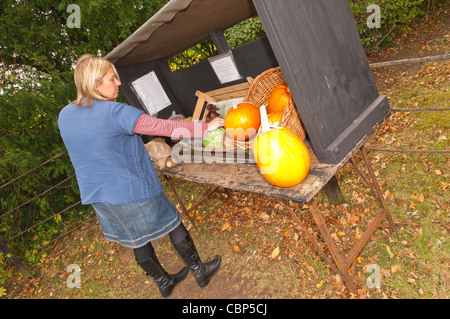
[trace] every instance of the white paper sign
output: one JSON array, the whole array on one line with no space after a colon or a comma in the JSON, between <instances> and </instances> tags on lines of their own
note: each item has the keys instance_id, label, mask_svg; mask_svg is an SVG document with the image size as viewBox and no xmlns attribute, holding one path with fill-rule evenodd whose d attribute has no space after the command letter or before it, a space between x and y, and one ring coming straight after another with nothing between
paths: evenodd
<instances>
[{"instance_id":1,"label":"white paper sign","mask_svg":"<svg viewBox=\"0 0 450 319\"><path fill-rule=\"evenodd\" d=\"M162 110L171 104L170 100L162 86L154 71L151 72L137 79L131 83L131 87L134 91L150 115L153 115Z\"/></svg>"},{"instance_id":2,"label":"white paper sign","mask_svg":"<svg viewBox=\"0 0 450 319\"><path fill-rule=\"evenodd\" d=\"M236 66L232 53L231 51L211 58L210 57L209 61L217 76L222 84L238 80L242 78Z\"/></svg>"}]
</instances>

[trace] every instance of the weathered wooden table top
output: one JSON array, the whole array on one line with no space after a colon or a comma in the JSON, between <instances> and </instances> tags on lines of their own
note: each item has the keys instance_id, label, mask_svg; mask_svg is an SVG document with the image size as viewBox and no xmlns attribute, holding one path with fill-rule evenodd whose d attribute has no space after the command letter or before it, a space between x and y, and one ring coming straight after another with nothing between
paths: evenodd
<instances>
[{"instance_id":1,"label":"weathered wooden table top","mask_svg":"<svg viewBox=\"0 0 450 319\"><path fill-rule=\"evenodd\" d=\"M342 161L337 164L328 164L320 163L311 149L311 145L307 142L306 144L311 154L311 168L309 173L303 182L296 186L288 188L279 187L271 184L262 176L256 164L254 163L181 163L174 167L161 170L156 170L161 174L186 180L193 182L214 185L226 188L256 193L288 199L298 203L305 203L310 201L325 185L337 172L351 156L351 153Z\"/></svg>"}]
</instances>

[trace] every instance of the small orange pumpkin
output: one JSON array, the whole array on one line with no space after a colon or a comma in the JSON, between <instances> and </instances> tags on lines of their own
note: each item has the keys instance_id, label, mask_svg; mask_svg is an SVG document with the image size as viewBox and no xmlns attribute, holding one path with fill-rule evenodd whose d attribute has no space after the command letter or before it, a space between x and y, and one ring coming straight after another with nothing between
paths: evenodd
<instances>
[{"instance_id":1,"label":"small orange pumpkin","mask_svg":"<svg viewBox=\"0 0 450 319\"><path fill-rule=\"evenodd\" d=\"M278 112L283 112L284 110L287 106L291 98L291 93L287 85L285 84L280 84L273 89L269 97L268 104L267 112L269 113Z\"/></svg>"},{"instance_id":2,"label":"small orange pumpkin","mask_svg":"<svg viewBox=\"0 0 450 319\"><path fill-rule=\"evenodd\" d=\"M261 124L260 112L258 108L254 105L250 103L241 103L237 105L232 107L227 113L225 117L225 128L228 135L235 140L247 140L252 137L256 134Z\"/></svg>"},{"instance_id":3,"label":"small orange pumpkin","mask_svg":"<svg viewBox=\"0 0 450 319\"><path fill-rule=\"evenodd\" d=\"M282 117L283 117L284 113L282 112L275 112L268 114L268 122L272 124L274 124L278 122L278 125L280 125Z\"/></svg>"}]
</instances>

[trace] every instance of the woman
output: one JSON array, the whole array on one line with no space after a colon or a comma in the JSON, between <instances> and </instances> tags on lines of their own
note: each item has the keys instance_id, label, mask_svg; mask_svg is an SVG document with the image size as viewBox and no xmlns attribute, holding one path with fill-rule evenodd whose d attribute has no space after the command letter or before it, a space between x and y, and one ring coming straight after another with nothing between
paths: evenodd
<instances>
[{"instance_id":1,"label":"woman","mask_svg":"<svg viewBox=\"0 0 450 319\"><path fill-rule=\"evenodd\" d=\"M59 115L58 124L60 132L75 170L83 205L91 204L94 209L106 240L119 243L134 250L136 260L143 270L155 280L163 297L168 297L176 285L186 278L189 270L185 267L176 274L168 274L158 261L151 242L168 234L175 248L195 277L200 287L205 287L220 267L221 257L217 256L208 263L202 263L192 239L182 222L180 214L166 196L141 138L138 134L170 136L174 130L188 132L193 137L204 137L208 131L215 130L224 124L224 119L217 118L208 123L192 123L158 119L126 104L115 102L121 83L114 65L103 58L87 54L79 58L76 65L74 78L77 89L77 100L64 107Z\"/></svg>"}]
</instances>

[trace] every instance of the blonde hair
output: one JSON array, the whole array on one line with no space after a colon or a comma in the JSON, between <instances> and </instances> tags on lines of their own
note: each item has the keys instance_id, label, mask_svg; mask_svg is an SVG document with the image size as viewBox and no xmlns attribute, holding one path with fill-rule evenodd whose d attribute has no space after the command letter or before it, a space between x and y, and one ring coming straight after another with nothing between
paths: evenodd
<instances>
[{"instance_id":1,"label":"blonde hair","mask_svg":"<svg viewBox=\"0 0 450 319\"><path fill-rule=\"evenodd\" d=\"M78 106L82 106L91 107L93 103L93 99L102 100L109 100L99 93L96 88L101 84L106 73L112 68L118 80L119 76L115 67L112 63L100 57L90 54L84 54L78 59L75 67L74 78L75 84L77 88L77 100L72 103Z\"/></svg>"}]
</instances>

